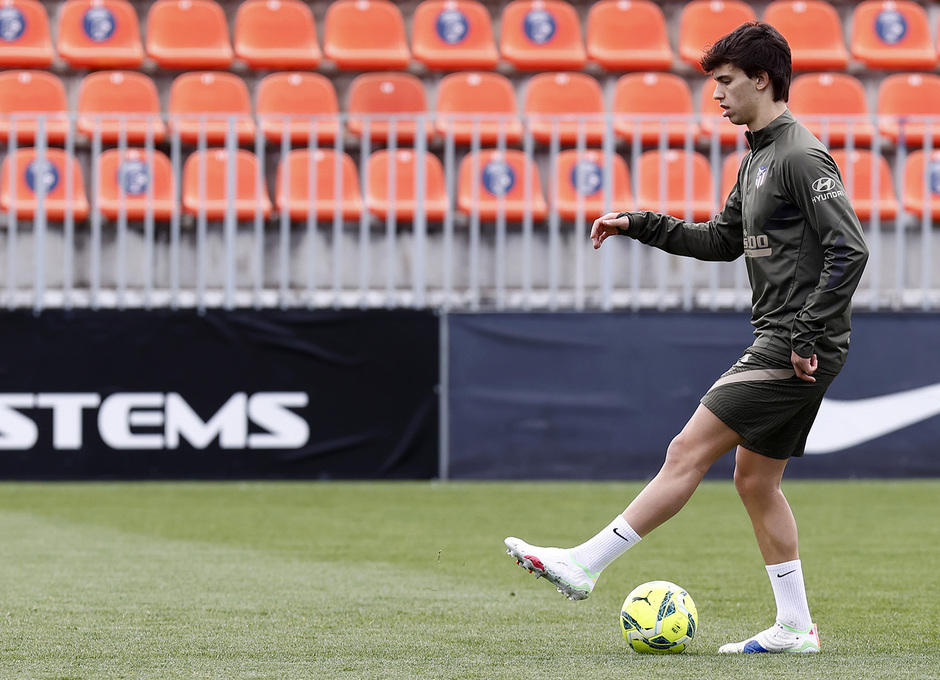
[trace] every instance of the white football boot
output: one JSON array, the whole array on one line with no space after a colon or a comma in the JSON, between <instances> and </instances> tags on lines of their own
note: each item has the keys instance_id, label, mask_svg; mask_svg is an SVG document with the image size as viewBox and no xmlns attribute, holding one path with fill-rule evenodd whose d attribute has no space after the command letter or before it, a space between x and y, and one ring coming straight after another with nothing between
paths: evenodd
<instances>
[{"instance_id":1,"label":"white football boot","mask_svg":"<svg viewBox=\"0 0 940 680\"><path fill-rule=\"evenodd\" d=\"M535 573L537 578L543 577L556 586L557 590L571 600L582 600L587 598L592 591L600 572L592 574L572 557L571 551L559 548L534 546L514 537L507 537L504 542L507 548L507 553L516 559L517 563L531 573Z\"/></svg>"},{"instance_id":2,"label":"white football boot","mask_svg":"<svg viewBox=\"0 0 940 680\"><path fill-rule=\"evenodd\" d=\"M820 643L818 627L815 623L808 631L801 632L777 622L774 626L742 642L725 644L717 651L724 654L729 653L814 653L820 651Z\"/></svg>"}]
</instances>

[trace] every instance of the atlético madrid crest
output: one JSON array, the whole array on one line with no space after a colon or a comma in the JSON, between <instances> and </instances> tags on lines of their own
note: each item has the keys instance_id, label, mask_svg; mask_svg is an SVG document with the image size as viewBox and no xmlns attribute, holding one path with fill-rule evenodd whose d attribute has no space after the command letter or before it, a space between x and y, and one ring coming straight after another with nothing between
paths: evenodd
<instances>
[{"instance_id":1,"label":"atl\u00e9tico madrid crest","mask_svg":"<svg viewBox=\"0 0 940 680\"><path fill-rule=\"evenodd\" d=\"M768 169L768 166L760 166L758 169L755 180L755 187L759 188L763 184L765 180Z\"/></svg>"}]
</instances>

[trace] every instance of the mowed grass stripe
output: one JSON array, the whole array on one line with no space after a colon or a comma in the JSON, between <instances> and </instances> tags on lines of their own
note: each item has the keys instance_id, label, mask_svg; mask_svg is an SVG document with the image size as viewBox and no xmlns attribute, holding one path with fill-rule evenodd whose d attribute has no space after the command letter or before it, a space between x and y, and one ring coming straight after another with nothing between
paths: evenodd
<instances>
[{"instance_id":1,"label":"mowed grass stripe","mask_svg":"<svg viewBox=\"0 0 940 680\"><path fill-rule=\"evenodd\" d=\"M730 483L705 483L682 513L609 568L589 601L571 604L515 566L502 549L502 537L513 533L533 542L573 544L596 532L638 491L641 485L616 483L308 483L0 484L0 622L0 679L55 678L493 678L502 677L875 678L940 678L937 622L940 618L940 481L909 482L794 482L784 486L799 520L809 596L822 633L824 653L814 657L719 657L716 647L767 626L774 616L773 598L743 509ZM646 657L629 652L618 631L617 615L623 598L637 583L658 578L676 581L692 592L700 611L700 632L688 653L674 657Z\"/></svg>"}]
</instances>

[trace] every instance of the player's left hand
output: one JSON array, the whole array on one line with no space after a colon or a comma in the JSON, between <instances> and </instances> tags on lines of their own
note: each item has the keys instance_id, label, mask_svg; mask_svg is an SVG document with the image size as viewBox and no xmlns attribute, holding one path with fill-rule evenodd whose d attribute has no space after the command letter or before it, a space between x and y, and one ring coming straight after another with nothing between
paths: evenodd
<instances>
[{"instance_id":1,"label":"player's left hand","mask_svg":"<svg viewBox=\"0 0 940 680\"><path fill-rule=\"evenodd\" d=\"M812 375L816 370L818 366L817 356L814 354L808 358L802 357L791 351L791 362L794 368L796 375L801 379L808 382L815 382L816 380Z\"/></svg>"}]
</instances>

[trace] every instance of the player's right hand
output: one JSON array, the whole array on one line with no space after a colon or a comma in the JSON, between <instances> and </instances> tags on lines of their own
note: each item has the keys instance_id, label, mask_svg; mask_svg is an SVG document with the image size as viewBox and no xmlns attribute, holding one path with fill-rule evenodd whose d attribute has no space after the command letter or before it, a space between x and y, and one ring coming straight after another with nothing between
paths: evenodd
<instances>
[{"instance_id":1,"label":"player's right hand","mask_svg":"<svg viewBox=\"0 0 940 680\"><path fill-rule=\"evenodd\" d=\"M606 238L610 236L617 235L621 231L627 231L630 225L629 216L617 217L621 213L612 212L604 215L594 221L591 232L591 237L594 249L598 249Z\"/></svg>"}]
</instances>

